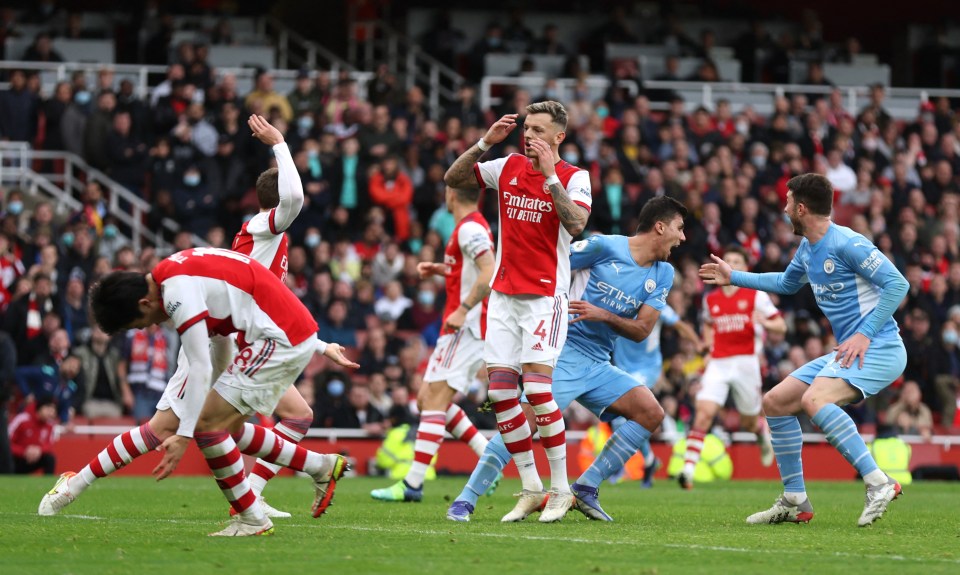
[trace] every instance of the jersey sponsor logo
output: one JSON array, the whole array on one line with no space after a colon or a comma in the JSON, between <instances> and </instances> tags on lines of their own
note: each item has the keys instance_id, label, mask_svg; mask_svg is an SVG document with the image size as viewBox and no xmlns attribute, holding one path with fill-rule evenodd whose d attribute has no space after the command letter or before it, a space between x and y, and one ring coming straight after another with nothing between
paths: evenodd
<instances>
[{"instance_id":1,"label":"jersey sponsor logo","mask_svg":"<svg viewBox=\"0 0 960 575\"><path fill-rule=\"evenodd\" d=\"M819 284L811 283L811 288L815 296L816 301L819 303L830 301L838 301L839 297L838 295L843 289L845 284L842 282L834 282L836 283L824 284Z\"/></svg>"},{"instance_id":2,"label":"jersey sponsor logo","mask_svg":"<svg viewBox=\"0 0 960 575\"><path fill-rule=\"evenodd\" d=\"M835 270L835 266L834 262L830 259L826 259L823 264L823 269L825 273L830 274Z\"/></svg>"},{"instance_id":3,"label":"jersey sponsor logo","mask_svg":"<svg viewBox=\"0 0 960 575\"><path fill-rule=\"evenodd\" d=\"M602 292L601 303L621 311L638 308L638 302L636 298L617 287L606 282L601 281L597 283L597 288ZM646 280L650 283L654 283L654 286L650 288L651 293L655 286L654 280Z\"/></svg>"},{"instance_id":4,"label":"jersey sponsor logo","mask_svg":"<svg viewBox=\"0 0 960 575\"><path fill-rule=\"evenodd\" d=\"M883 258L881 253L875 249L869 255L866 259L861 262L860 267L865 273L869 271L869 275L872 277L883 263Z\"/></svg>"},{"instance_id":5,"label":"jersey sponsor logo","mask_svg":"<svg viewBox=\"0 0 960 575\"><path fill-rule=\"evenodd\" d=\"M656 288L656 284L655 280L651 279L647 279L644 284L644 288L647 292L652 294L653 292Z\"/></svg>"},{"instance_id":6,"label":"jersey sponsor logo","mask_svg":"<svg viewBox=\"0 0 960 575\"><path fill-rule=\"evenodd\" d=\"M552 213L554 208L552 201L535 198L529 198L507 192L503 192L503 197L506 208L506 214L508 219L537 223L541 222L543 213Z\"/></svg>"},{"instance_id":7,"label":"jersey sponsor logo","mask_svg":"<svg viewBox=\"0 0 960 575\"><path fill-rule=\"evenodd\" d=\"M719 316L714 319L714 329L719 333L742 332L750 322L750 317L744 314L730 314Z\"/></svg>"}]
</instances>

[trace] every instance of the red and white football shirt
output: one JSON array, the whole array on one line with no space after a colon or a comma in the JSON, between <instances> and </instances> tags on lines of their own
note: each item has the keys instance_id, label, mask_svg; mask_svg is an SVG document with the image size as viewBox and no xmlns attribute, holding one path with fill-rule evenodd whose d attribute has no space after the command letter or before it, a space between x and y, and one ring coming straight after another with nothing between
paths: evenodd
<instances>
[{"instance_id":1,"label":"red and white football shirt","mask_svg":"<svg viewBox=\"0 0 960 575\"><path fill-rule=\"evenodd\" d=\"M476 259L493 248L493 236L488 223L480 212L475 211L467 215L457 224L446 246L443 262L450 268L446 281L446 304L442 317L447 317L459 308L462 302L468 295L479 274L479 268L476 263ZM477 339L482 339L485 333L487 300L485 297L482 304L474 307L467 313L463 328L469 329ZM454 333L454 331L444 327L441 334Z\"/></svg>"},{"instance_id":2,"label":"red and white football shirt","mask_svg":"<svg viewBox=\"0 0 960 575\"><path fill-rule=\"evenodd\" d=\"M269 270L250 258L229 250L210 248L197 248L176 253L159 263L151 273L154 280L160 287L165 311L180 334L201 321L205 322L209 333L226 336L239 331L238 343L242 349L247 343L262 339L276 340L292 347L316 336L318 327L311 314L294 294Z\"/></svg>"},{"instance_id":3,"label":"red and white football shirt","mask_svg":"<svg viewBox=\"0 0 960 575\"><path fill-rule=\"evenodd\" d=\"M721 289L716 289L705 295L702 316L703 321L710 324L714 332L712 358L721 358L742 355L754 355L760 351L762 344L762 329L753 322L754 311L757 310L767 319L778 316L779 312L766 292L741 287L728 297Z\"/></svg>"},{"instance_id":4,"label":"red and white football shirt","mask_svg":"<svg viewBox=\"0 0 960 575\"><path fill-rule=\"evenodd\" d=\"M278 181L279 205L268 212L260 212L243 225L235 237L232 246L233 250L251 257L272 271L281 281L285 281L288 268L288 239L284 232L290 226L301 210L304 199L302 184L286 143L280 143L272 147L278 166Z\"/></svg>"},{"instance_id":5,"label":"red and white football shirt","mask_svg":"<svg viewBox=\"0 0 960 575\"><path fill-rule=\"evenodd\" d=\"M551 297L566 293L570 283L569 246L572 238L561 223L542 174L525 155L512 154L503 158L475 164L475 174L481 187L499 190L499 229L495 269L492 289L507 295L529 294ZM556 174L571 200L589 211L592 203L591 186L588 172L561 160L555 166Z\"/></svg>"}]
</instances>

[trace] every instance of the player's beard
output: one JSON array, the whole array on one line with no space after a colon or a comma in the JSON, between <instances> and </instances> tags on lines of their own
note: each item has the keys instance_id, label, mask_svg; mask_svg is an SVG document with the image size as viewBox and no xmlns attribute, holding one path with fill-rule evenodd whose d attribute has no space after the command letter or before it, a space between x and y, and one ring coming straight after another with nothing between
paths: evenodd
<instances>
[{"instance_id":1,"label":"player's beard","mask_svg":"<svg viewBox=\"0 0 960 575\"><path fill-rule=\"evenodd\" d=\"M804 228L799 216L796 212L796 207L792 213L788 213L788 217L793 228L794 234L798 236L804 236Z\"/></svg>"}]
</instances>

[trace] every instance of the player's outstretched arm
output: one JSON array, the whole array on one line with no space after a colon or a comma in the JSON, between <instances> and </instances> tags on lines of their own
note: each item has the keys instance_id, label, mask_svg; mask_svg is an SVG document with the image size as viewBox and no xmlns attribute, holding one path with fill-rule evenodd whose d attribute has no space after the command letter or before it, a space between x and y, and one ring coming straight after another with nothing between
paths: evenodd
<instances>
[{"instance_id":1,"label":"player's outstretched arm","mask_svg":"<svg viewBox=\"0 0 960 575\"><path fill-rule=\"evenodd\" d=\"M304 192L300 178L289 149L286 145L282 134L261 116L252 114L248 120L248 125L257 139L272 147L277 162L278 172L278 188L279 202L274 213L272 230L281 233L289 227L301 211L304 201Z\"/></svg>"},{"instance_id":2,"label":"player's outstretched arm","mask_svg":"<svg viewBox=\"0 0 960 575\"><path fill-rule=\"evenodd\" d=\"M640 342L646 339L654 328L660 315L660 311L648 305L641 306L640 310L635 318L625 318L608 311L582 300L570 301L569 308L569 313L578 316L568 322L572 324L584 321L594 321L606 323L618 334L635 342Z\"/></svg>"},{"instance_id":3,"label":"player's outstretched arm","mask_svg":"<svg viewBox=\"0 0 960 575\"><path fill-rule=\"evenodd\" d=\"M699 271L700 278L707 284L722 286L730 285L732 269L730 265L714 254L710 254L711 262L702 264Z\"/></svg>"},{"instance_id":4,"label":"player's outstretched arm","mask_svg":"<svg viewBox=\"0 0 960 575\"><path fill-rule=\"evenodd\" d=\"M355 369L360 367L359 364L355 363L345 356L344 351L345 348L341 345L336 343L328 343L326 348L323 352L323 355L330 359L340 366Z\"/></svg>"},{"instance_id":5,"label":"player's outstretched arm","mask_svg":"<svg viewBox=\"0 0 960 575\"><path fill-rule=\"evenodd\" d=\"M480 187L474 174L473 167L489 146L502 142L517 126L516 121L519 114L507 114L502 117L489 128L487 132L480 141L472 146L458 158L454 162L444 175L444 181L446 185L455 188L466 188L471 189ZM484 148L479 147L482 141Z\"/></svg>"}]
</instances>

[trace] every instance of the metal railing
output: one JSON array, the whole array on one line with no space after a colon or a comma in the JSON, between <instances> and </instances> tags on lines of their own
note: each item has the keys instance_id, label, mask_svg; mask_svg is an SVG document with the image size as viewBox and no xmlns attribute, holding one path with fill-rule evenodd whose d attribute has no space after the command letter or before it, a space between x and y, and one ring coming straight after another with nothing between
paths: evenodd
<instances>
[{"instance_id":1,"label":"metal railing","mask_svg":"<svg viewBox=\"0 0 960 575\"><path fill-rule=\"evenodd\" d=\"M0 142L0 185L16 185L32 196L41 191L56 201L55 212L62 214L80 209L83 205L76 198L80 196L85 185L92 181L99 183L104 191L108 212L130 231L130 240L134 249L139 252L145 240L162 251L169 247L163 236L163 230L151 230L144 224L145 216L154 209L150 204L98 170L89 166L82 158L70 152L33 150L26 142ZM63 172L39 173L31 169L36 160L45 161L58 161L63 163ZM165 217L161 222L165 229L173 233L180 231L179 223ZM192 238L195 245L204 246L207 242L194 234Z\"/></svg>"},{"instance_id":2,"label":"metal railing","mask_svg":"<svg viewBox=\"0 0 960 575\"><path fill-rule=\"evenodd\" d=\"M444 105L454 101L464 79L458 72L426 53L412 40L382 21L353 22L351 26L348 48L348 60L361 69L372 71L381 63L386 63L390 72L402 76L406 90L418 85L427 86L426 95L429 109L433 119L438 119Z\"/></svg>"},{"instance_id":3,"label":"metal railing","mask_svg":"<svg viewBox=\"0 0 960 575\"><path fill-rule=\"evenodd\" d=\"M356 67L346 60L320 44L307 38L292 30L278 19L272 16L258 19L257 25L258 33L263 36L275 38L275 44L277 48L277 67L283 69L305 66L312 70L320 66L331 71L335 75L344 70L351 72L357 72Z\"/></svg>"},{"instance_id":4,"label":"metal railing","mask_svg":"<svg viewBox=\"0 0 960 575\"><path fill-rule=\"evenodd\" d=\"M541 95L539 91L544 90L549 82L558 90L557 98L562 102L568 102L573 99L575 90L580 82L577 78L549 78L537 75L529 76L485 76L481 82L479 94L479 103L482 110L487 110L502 103L503 99L496 93L497 88L510 87L523 89L529 91L532 98ZM610 85L610 80L602 76L589 76L583 80L588 90L588 99L592 102L604 96ZM634 82L620 80L617 85L626 88L630 96L637 96L637 86Z\"/></svg>"}]
</instances>

